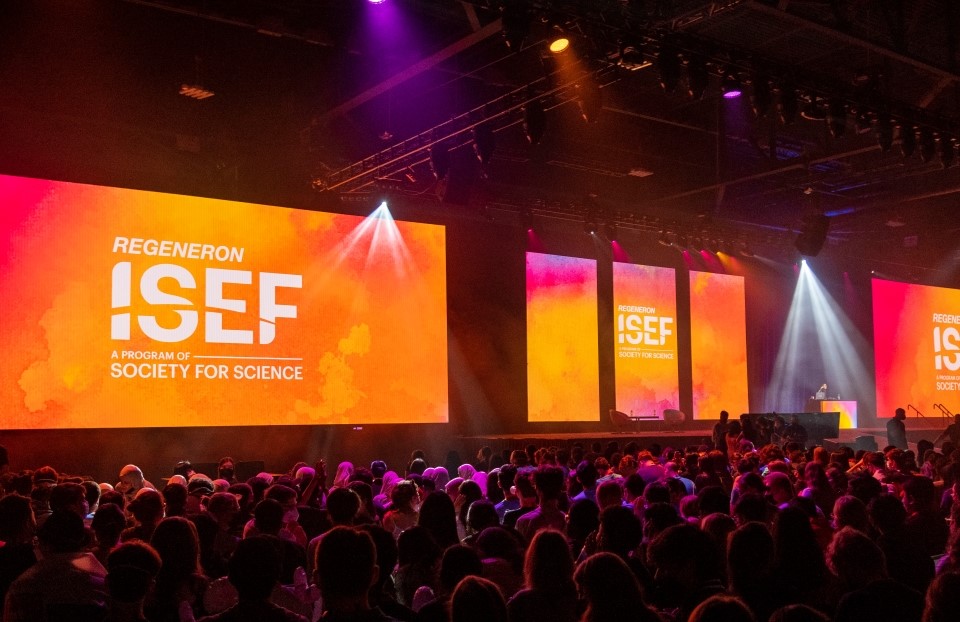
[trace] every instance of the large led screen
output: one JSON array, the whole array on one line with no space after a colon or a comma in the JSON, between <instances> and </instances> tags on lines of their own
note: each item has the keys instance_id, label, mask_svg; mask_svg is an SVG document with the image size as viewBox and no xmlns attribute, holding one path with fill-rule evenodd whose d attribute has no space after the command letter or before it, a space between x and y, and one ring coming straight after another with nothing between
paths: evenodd
<instances>
[{"instance_id":1,"label":"large led screen","mask_svg":"<svg viewBox=\"0 0 960 622\"><path fill-rule=\"evenodd\" d=\"M529 421L599 421L599 373L597 295L597 268L594 260L535 253L526 253L527 313L528 415Z\"/></svg>"},{"instance_id":2,"label":"large led screen","mask_svg":"<svg viewBox=\"0 0 960 622\"><path fill-rule=\"evenodd\" d=\"M746 341L745 288L743 276L691 271L690 276L691 348L693 395L693 415L695 419L717 419L722 409L735 415L749 411Z\"/></svg>"},{"instance_id":3,"label":"large led screen","mask_svg":"<svg viewBox=\"0 0 960 622\"><path fill-rule=\"evenodd\" d=\"M616 397L616 409L631 415L662 419L665 410L678 408L679 392L676 326L676 290L674 269L621 263L613 263L613 276Z\"/></svg>"},{"instance_id":4,"label":"large led screen","mask_svg":"<svg viewBox=\"0 0 960 622\"><path fill-rule=\"evenodd\" d=\"M938 403L954 413L960 409L960 307L960 290L873 279L872 284L876 387L878 417L892 417L896 408L910 405L931 417L941 414L933 405Z\"/></svg>"},{"instance_id":5,"label":"large led screen","mask_svg":"<svg viewBox=\"0 0 960 622\"><path fill-rule=\"evenodd\" d=\"M175 195L1 176L0 289L4 353L0 365L0 419L3 428L58 428L446 422L448 418L445 235L441 226L394 221L385 205L366 218Z\"/></svg>"}]
</instances>

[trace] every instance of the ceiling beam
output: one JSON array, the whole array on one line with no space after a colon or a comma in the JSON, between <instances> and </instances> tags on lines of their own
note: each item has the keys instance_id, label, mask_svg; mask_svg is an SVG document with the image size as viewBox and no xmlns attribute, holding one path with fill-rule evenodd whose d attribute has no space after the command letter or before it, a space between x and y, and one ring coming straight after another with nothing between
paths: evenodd
<instances>
[{"instance_id":1,"label":"ceiling beam","mask_svg":"<svg viewBox=\"0 0 960 622\"><path fill-rule=\"evenodd\" d=\"M472 33L435 53L392 75L392 76L333 108L320 117L321 125L354 109L430 69L486 39L500 33L502 29L502 21L498 19L481 29Z\"/></svg>"}]
</instances>

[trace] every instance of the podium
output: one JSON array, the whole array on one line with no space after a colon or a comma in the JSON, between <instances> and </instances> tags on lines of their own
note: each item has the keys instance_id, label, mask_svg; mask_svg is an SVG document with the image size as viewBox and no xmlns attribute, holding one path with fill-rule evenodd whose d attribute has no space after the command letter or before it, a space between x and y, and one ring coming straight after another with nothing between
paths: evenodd
<instances>
[{"instance_id":1,"label":"podium","mask_svg":"<svg viewBox=\"0 0 960 622\"><path fill-rule=\"evenodd\" d=\"M825 400L819 401L820 407L820 412L840 412L840 429L852 429L857 427L858 420L857 417L857 401Z\"/></svg>"}]
</instances>

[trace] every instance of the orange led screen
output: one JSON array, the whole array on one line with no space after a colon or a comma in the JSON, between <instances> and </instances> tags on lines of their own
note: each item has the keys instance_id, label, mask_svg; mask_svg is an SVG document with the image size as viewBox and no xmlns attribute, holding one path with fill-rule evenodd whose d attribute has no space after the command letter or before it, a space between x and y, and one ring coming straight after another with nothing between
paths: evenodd
<instances>
[{"instance_id":1,"label":"orange led screen","mask_svg":"<svg viewBox=\"0 0 960 622\"><path fill-rule=\"evenodd\" d=\"M536 253L526 253L527 307L528 417L530 421L599 421L599 373L597 295L597 269L595 260L559 256Z\"/></svg>"},{"instance_id":2,"label":"orange led screen","mask_svg":"<svg viewBox=\"0 0 960 622\"><path fill-rule=\"evenodd\" d=\"M960 290L872 279L877 416L883 418L893 417L896 408L912 406L929 416L939 416L942 412L933 406L937 403L952 412L960 412L960 306Z\"/></svg>"},{"instance_id":3,"label":"orange led screen","mask_svg":"<svg viewBox=\"0 0 960 622\"><path fill-rule=\"evenodd\" d=\"M616 398L616 409L631 415L662 419L664 410L678 408L679 394L676 324L676 290L674 269L621 263L613 263L613 273Z\"/></svg>"},{"instance_id":4,"label":"orange led screen","mask_svg":"<svg viewBox=\"0 0 960 622\"><path fill-rule=\"evenodd\" d=\"M4 428L60 428L443 422L448 420L445 234L442 226L394 221L385 205L366 218L176 195L0 176L3 213L0 217L0 289L4 354L0 369L0 411Z\"/></svg>"},{"instance_id":5,"label":"orange led screen","mask_svg":"<svg viewBox=\"0 0 960 622\"><path fill-rule=\"evenodd\" d=\"M690 271L691 354L693 391L693 415L695 419L717 419L721 410L728 410L734 417L749 410L746 341L745 292L743 276Z\"/></svg>"}]
</instances>

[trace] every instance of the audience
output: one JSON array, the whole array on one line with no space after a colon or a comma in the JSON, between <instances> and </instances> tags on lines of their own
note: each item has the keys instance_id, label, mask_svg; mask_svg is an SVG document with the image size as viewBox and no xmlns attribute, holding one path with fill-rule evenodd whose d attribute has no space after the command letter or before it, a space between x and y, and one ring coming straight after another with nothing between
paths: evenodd
<instances>
[{"instance_id":1,"label":"audience","mask_svg":"<svg viewBox=\"0 0 960 622\"><path fill-rule=\"evenodd\" d=\"M448 455L448 468L437 466L419 449L394 473L379 459L368 468L342 461L329 490L322 460L315 469L302 461L278 477L265 472L236 484L231 457L220 460L216 481L196 472L172 477L159 493L133 464L123 467L116 487L61 473L47 464L33 471L7 472L0 481L0 585L5 621L32 620L187 622L194 620L326 620L330 622L559 622L625 620L800 622L877 620L931 621L960 619L960 504L956 504L960 453L924 447L922 455L889 447L883 453L803 447L798 440L772 445L760 429L753 443L732 440L723 449L641 447L637 442L529 448L511 452L483 448L471 464Z\"/></svg>"}]
</instances>

